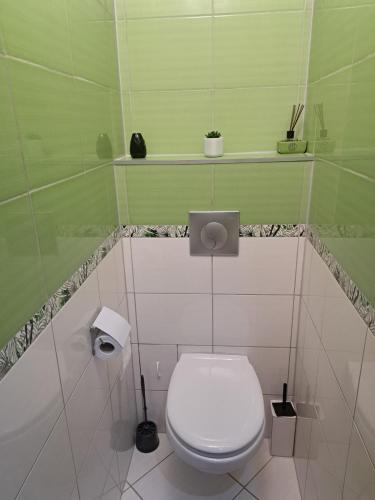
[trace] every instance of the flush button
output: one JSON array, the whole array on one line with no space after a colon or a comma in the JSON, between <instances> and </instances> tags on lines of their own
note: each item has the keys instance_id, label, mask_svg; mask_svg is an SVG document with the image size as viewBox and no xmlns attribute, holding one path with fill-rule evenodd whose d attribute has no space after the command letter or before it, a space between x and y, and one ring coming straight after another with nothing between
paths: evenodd
<instances>
[{"instance_id":1,"label":"flush button","mask_svg":"<svg viewBox=\"0 0 375 500\"><path fill-rule=\"evenodd\" d=\"M222 212L189 212L190 239L190 255L238 255L239 243L239 228L240 220L238 211L226 211Z\"/></svg>"}]
</instances>

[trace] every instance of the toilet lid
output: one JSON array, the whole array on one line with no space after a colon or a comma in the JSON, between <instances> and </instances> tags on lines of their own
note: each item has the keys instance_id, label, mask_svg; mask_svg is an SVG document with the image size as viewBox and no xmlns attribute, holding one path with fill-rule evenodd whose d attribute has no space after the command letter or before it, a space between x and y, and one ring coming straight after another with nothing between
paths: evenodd
<instances>
[{"instance_id":1,"label":"toilet lid","mask_svg":"<svg viewBox=\"0 0 375 500\"><path fill-rule=\"evenodd\" d=\"M262 393L257 375L246 356L207 354L183 354L176 366L172 376L168 392L167 407L167 416L169 423L176 434L189 446L201 452L213 454L229 454L248 446L255 440L263 430L264 420L264 405Z\"/></svg>"}]
</instances>

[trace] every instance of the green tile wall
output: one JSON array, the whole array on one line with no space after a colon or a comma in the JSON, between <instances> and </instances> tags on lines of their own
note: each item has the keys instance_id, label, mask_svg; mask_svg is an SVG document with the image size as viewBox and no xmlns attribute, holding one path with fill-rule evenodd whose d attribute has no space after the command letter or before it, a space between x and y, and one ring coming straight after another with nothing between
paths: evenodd
<instances>
[{"instance_id":1,"label":"green tile wall","mask_svg":"<svg viewBox=\"0 0 375 500\"><path fill-rule=\"evenodd\" d=\"M276 142L284 135L287 128L292 104L298 101L303 102L305 96L311 13L311 1L299 0L206 0L182 2L178 0L159 1L151 0L116 0L116 5L119 39L119 56L126 134L125 140L128 147L132 131L141 131L145 136L149 154L171 154L202 153L203 134L212 128L221 130L225 138L225 152L269 151L276 149Z\"/></svg>"},{"instance_id":2,"label":"green tile wall","mask_svg":"<svg viewBox=\"0 0 375 500\"><path fill-rule=\"evenodd\" d=\"M308 93L308 110L306 124L306 134L310 144L310 149L318 157L314 174L310 220L339 261L371 302L375 305L375 129L372 121L375 111L375 29L375 1L358 2L354 0L316 0L312 37L311 60ZM316 113L318 106L324 112L324 126ZM326 137L320 132L326 128Z\"/></svg>"},{"instance_id":3,"label":"green tile wall","mask_svg":"<svg viewBox=\"0 0 375 500\"><path fill-rule=\"evenodd\" d=\"M1 0L0 5L0 271L0 349L47 299L77 268L117 224L117 215L113 171L110 159L123 153L123 135L121 121L121 96L118 79L113 3L96 0L75 1L71 0L27 0L20 2ZM104 133L110 138L112 148L97 148L97 136Z\"/></svg>"},{"instance_id":4,"label":"green tile wall","mask_svg":"<svg viewBox=\"0 0 375 500\"><path fill-rule=\"evenodd\" d=\"M309 181L311 164L284 162L280 163L264 164L180 165L120 166L116 167L116 177L118 192L120 221L125 224L187 224L189 210L241 210L241 224L295 224L304 221L306 201L306 187Z\"/></svg>"}]
</instances>

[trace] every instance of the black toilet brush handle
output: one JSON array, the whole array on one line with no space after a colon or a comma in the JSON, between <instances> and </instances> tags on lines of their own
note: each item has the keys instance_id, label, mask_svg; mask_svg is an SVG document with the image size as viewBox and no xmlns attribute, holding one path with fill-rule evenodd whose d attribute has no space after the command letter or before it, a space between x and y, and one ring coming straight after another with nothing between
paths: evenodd
<instances>
[{"instance_id":1,"label":"black toilet brush handle","mask_svg":"<svg viewBox=\"0 0 375 500\"><path fill-rule=\"evenodd\" d=\"M284 383L283 386L283 401L282 401L284 409L286 407L287 399L287 383Z\"/></svg>"},{"instance_id":2,"label":"black toilet brush handle","mask_svg":"<svg viewBox=\"0 0 375 500\"><path fill-rule=\"evenodd\" d=\"M144 377L142 373L141 378L141 387L143 402L143 406L145 422L147 423L148 421L147 414L146 397L145 390L145 386Z\"/></svg>"}]
</instances>

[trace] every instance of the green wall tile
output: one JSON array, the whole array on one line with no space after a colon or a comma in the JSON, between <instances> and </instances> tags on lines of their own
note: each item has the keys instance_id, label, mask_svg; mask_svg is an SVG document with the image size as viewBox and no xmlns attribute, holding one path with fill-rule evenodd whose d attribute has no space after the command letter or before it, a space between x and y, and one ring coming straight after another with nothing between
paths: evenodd
<instances>
[{"instance_id":1,"label":"green wall tile","mask_svg":"<svg viewBox=\"0 0 375 500\"><path fill-rule=\"evenodd\" d=\"M298 99L299 87L283 87L240 89L216 90L214 94L214 127L222 132L225 142L225 152L244 152L270 150L276 150L276 143L285 137L288 128L292 106Z\"/></svg>"},{"instance_id":2,"label":"green wall tile","mask_svg":"<svg viewBox=\"0 0 375 500\"><path fill-rule=\"evenodd\" d=\"M372 0L372 5L362 6L357 9L358 14L357 15L358 19L357 21L355 49L354 52L354 63L372 54L373 55L375 51L375 37L374 33L375 19L375 4Z\"/></svg>"},{"instance_id":3,"label":"green wall tile","mask_svg":"<svg viewBox=\"0 0 375 500\"><path fill-rule=\"evenodd\" d=\"M46 275L47 290L49 294L53 293L87 258L113 229L117 223L113 170L111 166L105 166L75 178L32 193L32 199L36 220L43 265Z\"/></svg>"},{"instance_id":4,"label":"green wall tile","mask_svg":"<svg viewBox=\"0 0 375 500\"><path fill-rule=\"evenodd\" d=\"M212 191L212 166L202 165L191 165L187 166L175 165L157 166L127 166L127 182L130 224L187 224L189 210L208 210L212 207L211 203Z\"/></svg>"},{"instance_id":5,"label":"green wall tile","mask_svg":"<svg viewBox=\"0 0 375 500\"><path fill-rule=\"evenodd\" d=\"M10 65L16 112L20 129L23 153L32 189L78 173L82 171L82 156L80 138L80 131L77 121L76 103L74 99L73 79L68 77L17 61L8 61Z\"/></svg>"},{"instance_id":6,"label":"green wall tile","mask_svg":"<svg viewBox=\"0 0 375 500\"><path fill-rule=\"evenodd\" d=\"M319 10L315 10L312 35L310 67L310 73L309 78L311 82L315 81L352 63L355 39L355 32L356 12L351 9L333 9L329 10L325 9Z\"/></svg>"},{"instance_id":7,"label":"green wall tile","mask_svg":"<svg viewBox=\"0 0 375 500\"><path fill-rule=\"evenodd\" d=\"M201 153L203 148L203 139L204 135L210 127L210 95L208 91L172 91L168 92L136 92L131 95L131 112L124 114L129 117L126 125L128 146L132 131L140 131L144 136L147 146L148 154L166 154Z\"/></svg>"},{"instance_id":8,"label":"green wall tile","mask_svg":"<svg viewBox=\"0 0 375 500\"><path fill-rule=\"evenodd\" d=\"M127 27L130 66L131 70L131 84L133 90L182 89L197 89L208 88L211 84L210 80L211 74L210 61L210 30L211 18L170 18L168 19L134 20L128 22Z\"/></svg>"},{"instance_id":9,"label":"green wall tile","mask_svg":"<svg viewBox=\"0 0 375 500\"><path fill-rule=\"evenodd\" d=\"M119 223L123 225L129 224L128 205L127 192L126 167L122 166L114 166L114 171L116 190L117 204Z\"/></svg>"},{"instance_id":10,"label":"green wall tile","mask_svg":"<svg viewBox=\"0 0 375 500\"><path fill-rule=\"evenodd\" d=\"M159 16L196 15L211 14L211 0L191 0L187 1L175 0L140 0L122 0L122 4L125 4L125 7L128 18L132 18L155 17Z\"/></svg>"},{"instance_id":11,"label":"green wall tile","mask_svg":"<svg viewBox=\"0 0 375 500\"><path fill-rule=\"evenodd\" d=\"M301 39L304 16L301 12L293 13L273 13L261 15L224 16L215 18L213 34L214 46L214 69L215 85L222 88L245 87L256 85L279 85L298 84L300 79L301 51Z\"/></svg>"},{"instance_id":12,"label":"green wall tile","mask_svg":"<svg viewBox=\"0 0 375 500\"><path fill-rule=\"evenodd\" d=\"M53 0L46 2L42 0L24 0L20 2L12 0L2 0L0 4L0 15L7 52L13 56L27 60L55 69L69 73L72 71L70 42L69 37L66 13L65 1Z\"/></svg>"},{"instance_id":13,"label":"green wall tile","mask_svg":"<svg viewBox=\"0 0 375 500\"><path fill-rule=\"evenodd\" d=\"M21 193L25 192L27 188L25 171L22 158L12 98L5 58L0 57L0 176L1 180L0 185L0 201L10 198Z\"/></svg>"},{"instance_id":14,"label":"green wall tile","mask_svg":"<svg viewBox=\"0 0 375 500\"><path fill-rule=\"evenodd\" d=\"M241 210L241 224L293 224L300 223L302 215L302 197L304 190L305 172L303 163L280 163L264 164L215 165L214 182L214 210Z\"/></svg>"},{"instance_id":15,"label":"green wall tile","mask_svg":"<svg viewBox=\"0 0 375 500\"><path fill-rule=\"evenodd\" d=\"M37 241L30 204L29 196L25 195L12 201L0 205L0 299L1 303L0 312L0 348L23 326L46 300L45 290L42 276L40 258L38 251Z\"/></svg>"},{"instance_id":16,"label":"green wall tile","mask_svg":"<svg viewBox=\"0 0 375 500\"><path fill-rule=\"evenodd\" d=\"M256 12L274 11L293 10L302 10L305 5L305 0L283 0L282 2L279 0L252 0L251 2L248 0L214 0L214 11L216 14L223 13L233 13Z\"/></svg>"}]
</instances>

